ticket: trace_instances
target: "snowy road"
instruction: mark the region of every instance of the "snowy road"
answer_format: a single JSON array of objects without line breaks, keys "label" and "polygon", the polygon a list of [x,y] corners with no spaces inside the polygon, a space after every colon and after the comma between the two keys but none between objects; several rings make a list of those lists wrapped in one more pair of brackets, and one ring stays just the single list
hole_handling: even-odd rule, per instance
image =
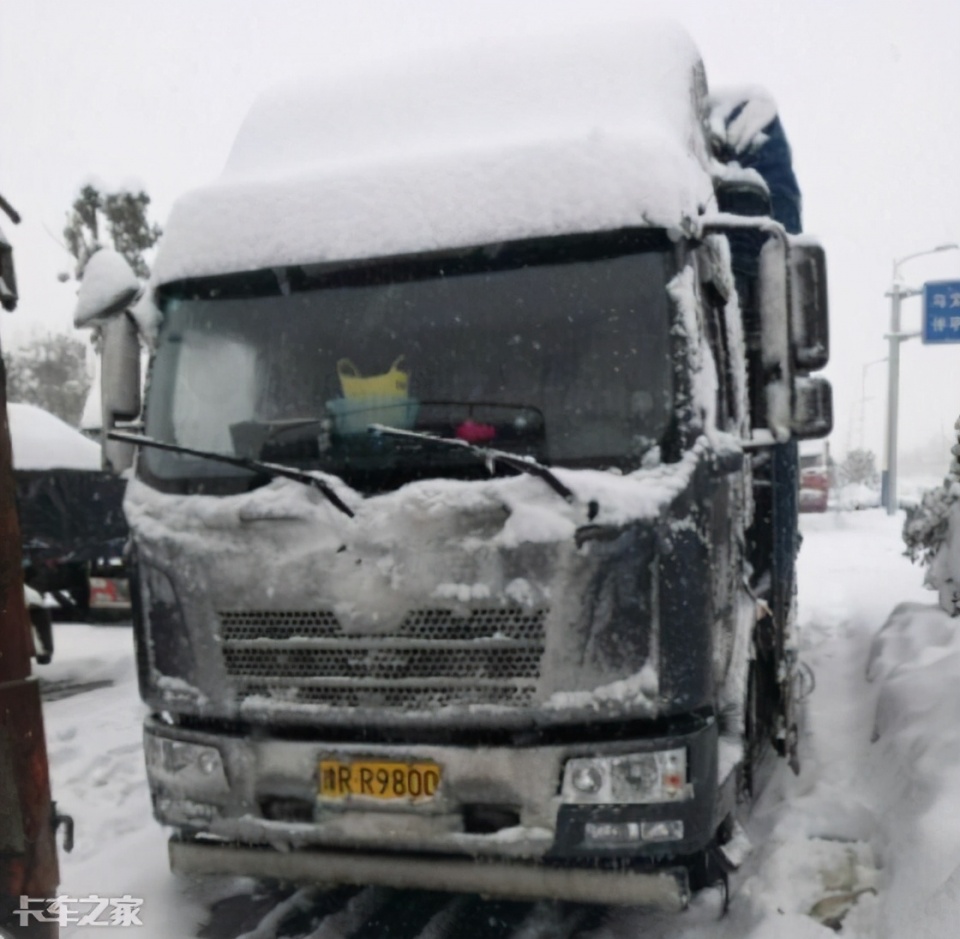
[{"label": "snowy road", "polygon": [[[707,891],[681,916],[651,916],[630,909],[608,910],[560,904],[492,903],[478,898],[384,890],[301,890],[232,879],[191,885],[167,873],[165,834],[151,818],[140,747],[142,709],[137,695],[129,628],[58,625],[55,664],[39,671],[55,697],[44,705],[55,800],[77,820],[76,848],[61,859],[61,894],[74,898],[129,895],[143,899],[138,939],[309,936],[313,939],[482,937],[626,939],[639,936],[669,939],[803,939],[834,934],[809,914],[827,922],[842,919],[844,937],[953,937],[960,912],[960,649],[952,621],[933,607],[935,595],[921,589],[922,572],[902,557],[901,522],[874,511],[803,517],[804,542],[800,566],[801,655],[815,674],[798,778],[780,765],[746,826],[755,848],[733,880],[730,911],[720,919],[718,894]],[[66,926],[62,935],[89,936],[96,927]],[[874,639],[901,602],[881,641]]]}]

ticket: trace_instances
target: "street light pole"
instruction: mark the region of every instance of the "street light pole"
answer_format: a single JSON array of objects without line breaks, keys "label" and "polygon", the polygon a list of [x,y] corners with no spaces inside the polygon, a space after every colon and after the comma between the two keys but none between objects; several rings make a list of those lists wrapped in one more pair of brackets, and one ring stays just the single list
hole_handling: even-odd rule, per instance
[{"label": "street light pole", "polygon": [[890,516],[898,511],[897,487],[897,456],[899,369],[899,352],[901,343],[918,335],[917,332],[901,333],[901,298],[922,294],[921,289],[903,287],[900,274],[900,266],[911,259],[944,251],[959,249],[959,245],[950,243],[938,246],[929,250],[911,254],[893,262],[893,273],[891,289],[887,294],[891,299],[891,309],[889,335],[888,376],[887,422],[885,444],[885,466],[881,480],[882,502]]},{"label": "street light pole", "polygon": [[889,343],[888,360],[888,388],[887,415],[885,443],[885,467],[881,480],[882,501],[886,508],[888,515],[893,515],[897,509],[897,452],[898,418],[899,365],[900,333],[900,302],[903,295],[895,275],[894,282],[890,293],[891,299],[891,312],[888,339]]},{"label": "street light pole", "polygon": [[[867,397],[866,394],[866,382],[868,369],[874,366],[887,362],[887,358],[885,357],[862,364],[861,394],[859,403],[858,442],[858,447],[861,451],[865,450],[865,435],[866,417],[865,419]],[[852,448],[848,440],[848,450]]]}]

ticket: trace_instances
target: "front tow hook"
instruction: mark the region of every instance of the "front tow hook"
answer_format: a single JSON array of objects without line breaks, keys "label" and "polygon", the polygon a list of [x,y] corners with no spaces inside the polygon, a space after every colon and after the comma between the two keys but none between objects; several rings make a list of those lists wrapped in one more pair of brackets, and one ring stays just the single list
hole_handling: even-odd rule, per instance
[{"label": "front tow hook", "polygon": [[72,852],[74,845],[74,821],[71,815],[60,813],[57,809],[56,803],[54,801],[51,806],[52,810],[52,827],[55,839],[58,829],[62,826],[64,830],[63,843],[63,850],[67,853]]}]

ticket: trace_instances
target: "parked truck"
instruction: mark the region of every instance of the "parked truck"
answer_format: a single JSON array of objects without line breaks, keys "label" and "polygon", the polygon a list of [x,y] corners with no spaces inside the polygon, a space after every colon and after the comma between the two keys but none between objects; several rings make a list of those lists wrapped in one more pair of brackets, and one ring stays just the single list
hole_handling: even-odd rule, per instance
[{"label": "parked truck", "polygon": [[[104,330],[104,403],[110,461],[121,470],[139,452],[126,495],[138,662],[149,782],[156,819],[172,828],[172,869],[682,908],[694,889],[724,878],[739,806],[757,790],[771,752],[797,763],[798,677],[794,609],[798,476],[796,440],[829,432],[830,385],[812,374],[827,362],[825,254],[799,231],[799,197],[781,124],[770,101],[756,95],[709,96],[698,51],[677,26],[649,24],[443,52],[318,85],[299,82],[266,95],[243,124],[222,178],[177,202],[146,288],[108,252],[93,256],[76,318]],[[144,409],[138,400],[138,338],[153,350]]]},{"label": "parked truck", "polygon": [[800,481],[799,508],[800,512],[826,512],[829,506],[832,470],[828,442],[812,441],[799,449]]}]

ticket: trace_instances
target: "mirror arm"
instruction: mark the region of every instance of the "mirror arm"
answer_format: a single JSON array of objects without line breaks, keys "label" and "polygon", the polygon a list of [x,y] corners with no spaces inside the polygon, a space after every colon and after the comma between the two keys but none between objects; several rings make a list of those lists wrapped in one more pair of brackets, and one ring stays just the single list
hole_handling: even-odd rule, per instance
[{"label": "mirror arm", "polygon": [[701,237],[712,234],[724,235],[733,230],[762,232],[779,238],[789,250],[789,236],[782,224],[769,217],[743,216],[726,213],[717,213],[700,218],[699,233]]}]

